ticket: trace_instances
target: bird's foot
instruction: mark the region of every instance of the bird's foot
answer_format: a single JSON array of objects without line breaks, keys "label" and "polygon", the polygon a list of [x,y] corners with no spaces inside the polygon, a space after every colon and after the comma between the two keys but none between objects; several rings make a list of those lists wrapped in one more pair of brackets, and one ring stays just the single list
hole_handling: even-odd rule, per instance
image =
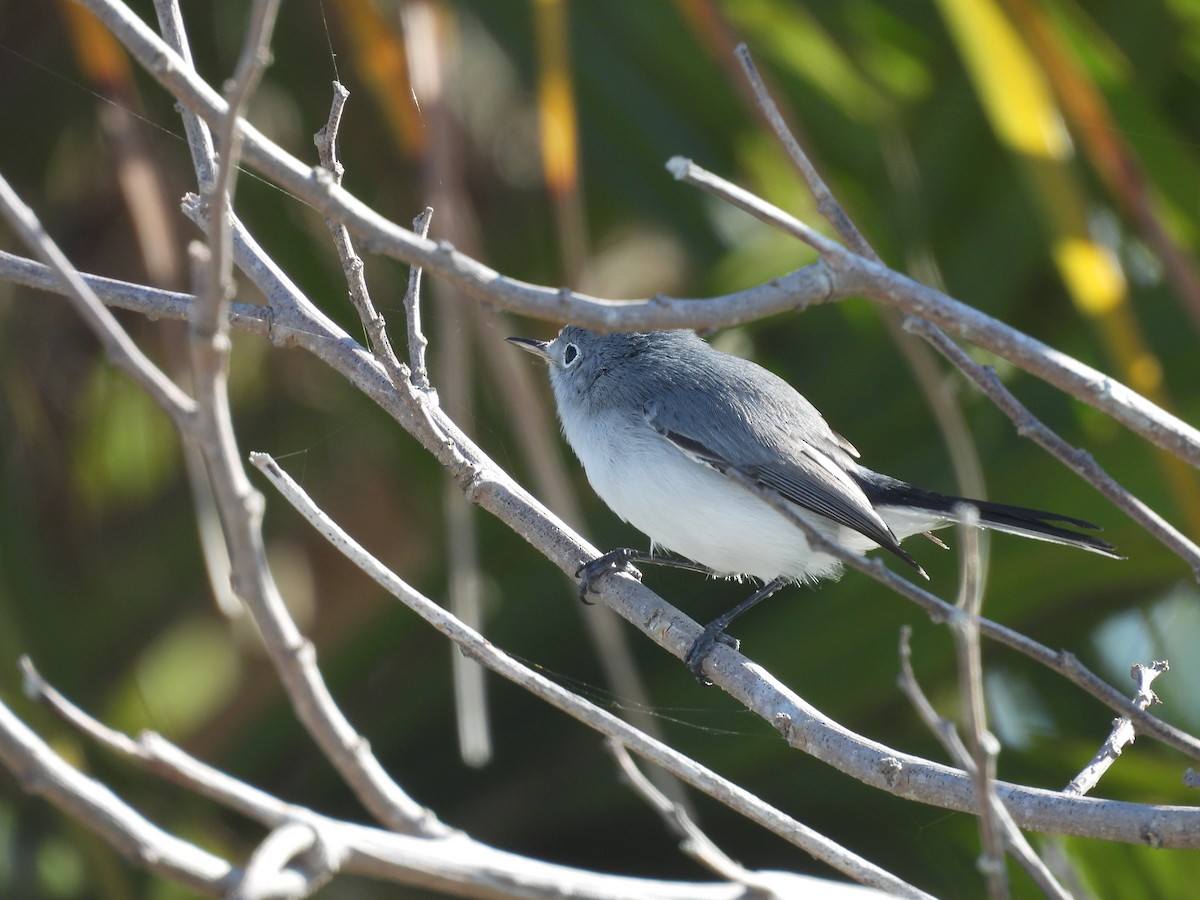
[{"label": "bird's foot", "polygon": [[596,579],[613,572],[624,571],[641,581],[641,573],[632,565],[631,560],[641,556],[638,551],[627,548],[617,548],[581,565],[574,574],[579,580],[578,588],[580,600],[586,604],[592,603],[587,597],[588,593],[599,592],[592,584]]},{"label": "bird's foot", "polygon": [[689,649],[684,659],[687,668],[701,685],[708,686],[713,683],[704,675],[702,670],[703,662],[715,644],[722,643],[738,651],[741,642],[724,631],[725,623],[718,620],[707,625]]}]

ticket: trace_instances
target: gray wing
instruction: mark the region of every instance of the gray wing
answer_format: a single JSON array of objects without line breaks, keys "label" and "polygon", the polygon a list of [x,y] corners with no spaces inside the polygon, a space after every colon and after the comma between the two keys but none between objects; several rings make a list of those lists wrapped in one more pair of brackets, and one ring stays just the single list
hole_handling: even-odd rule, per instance
[{"label": "gray wing", "polygon": [[[778,390],[757,397],[742,390],[707,390],[679,386],[643,404],[643,416],[658,433],[692,459],[724,473],[733,470],[798,505],[860,533],[920,569],[917,564],[899,545],[898,540],[846,469],[854,464],[850,456],[853,447],[829,428],[815,408],[788,386],[782,395]],[[737,422],[737,429],[712,427],[715,421]],[[687,410],[686,420],[678,411]]]}]

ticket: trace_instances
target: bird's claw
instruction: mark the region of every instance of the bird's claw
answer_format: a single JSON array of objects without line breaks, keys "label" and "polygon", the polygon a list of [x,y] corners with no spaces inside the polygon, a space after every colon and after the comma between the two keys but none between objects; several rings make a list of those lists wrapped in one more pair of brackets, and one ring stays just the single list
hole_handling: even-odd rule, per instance
[{"label": "bird's claw", "polygon": [[718,643],[724,644],[737,651],[740,647],[740,641],[723,631],[724,626],[717,623],[710,623],[693,643],[684,658],[685,665],[699,683],[704,687],[713,684],[704,674],[702,670],[703,662],[714,645]]},{"label": "bird's claw", "polygon": [[592,585],[595,580],[613,572],[623,571],[640,581],[641,573],[630,562],[628,553],[623,549],[617,549],[604,554],[592,560],[582,563],[574,574],[579,580],[578,590],[580,600],[587,605],[593,603],[587,597],[587,593],[595,593],[599,590]]}]

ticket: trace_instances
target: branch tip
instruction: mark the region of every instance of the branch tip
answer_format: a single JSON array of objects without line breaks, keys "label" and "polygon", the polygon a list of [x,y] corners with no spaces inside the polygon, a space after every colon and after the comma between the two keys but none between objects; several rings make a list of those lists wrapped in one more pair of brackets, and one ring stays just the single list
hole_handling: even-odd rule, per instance
[{"label": "branch tip", "polygon": [[690,169],[693,164],[691,160],[682,156],[677,155],[670,158],[667,162],[665,166],[669,173],[677,180],[682,180],[686,178]]}]

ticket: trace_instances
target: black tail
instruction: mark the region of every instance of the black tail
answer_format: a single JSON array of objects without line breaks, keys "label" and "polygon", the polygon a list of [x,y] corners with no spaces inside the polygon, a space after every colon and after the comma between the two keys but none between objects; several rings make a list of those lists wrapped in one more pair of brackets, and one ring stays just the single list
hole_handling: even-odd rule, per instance
[{"label": "black tail", "polygon": [[916,513],[927,512],[943,518],[943,525],[955,521],[955,506],[968,503],[979,510],[980,524],[990,529],[1074,547],[1118,559],[1124,559],[1111,544],[1091,535],[1077,532],[1062,525],[1091,530],[1101,530],[1099,526],[1083,520],[1056,513],[985,501],[974,500],[938,494],[868,470],[860,468],[857,479],[874,506],[912,510]]}]

